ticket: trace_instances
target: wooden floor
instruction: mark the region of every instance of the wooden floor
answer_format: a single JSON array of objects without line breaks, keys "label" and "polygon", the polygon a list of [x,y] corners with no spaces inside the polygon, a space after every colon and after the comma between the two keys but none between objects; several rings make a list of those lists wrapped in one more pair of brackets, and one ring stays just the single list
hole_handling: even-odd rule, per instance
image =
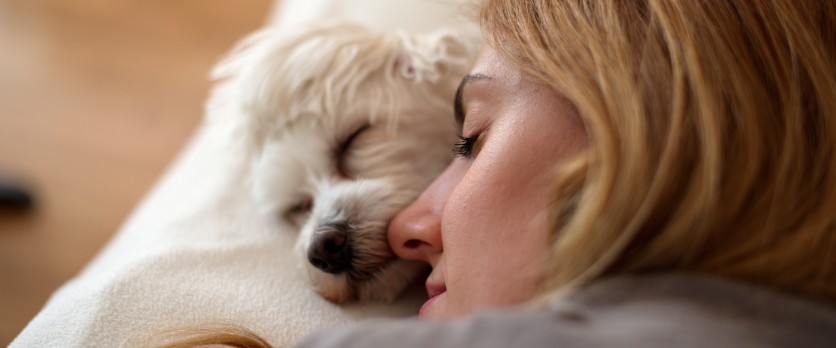
[{"label": "wooden floor", "polygon": [[202,116],[202,104],[208,89],[207,70],[241,37],[262,24],[269,11],[271,0],[0,0],[0,176],[13,177],[29,185],[36,192],[37,206],[30,214],[0,211],[0,346],[6,346],[45,303],[50,293],[80,270],[119,226],[187,140]]}]

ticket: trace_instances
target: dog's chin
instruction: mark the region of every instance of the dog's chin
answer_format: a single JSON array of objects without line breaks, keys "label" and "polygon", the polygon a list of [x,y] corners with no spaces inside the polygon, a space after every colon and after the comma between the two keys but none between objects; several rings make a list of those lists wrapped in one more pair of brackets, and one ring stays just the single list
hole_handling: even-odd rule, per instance
[{"label": "dog's chin", "polygon": [[315,289],[319,295],[328,300],[340,304],[356,301],[371,301],[392,303],[412,281],[426,269],[427,265],[421,262],[396,259],[379,266],[375,271],[364,274],[349,271],[338,274],[327,273],[307,263],[305,267]]}]

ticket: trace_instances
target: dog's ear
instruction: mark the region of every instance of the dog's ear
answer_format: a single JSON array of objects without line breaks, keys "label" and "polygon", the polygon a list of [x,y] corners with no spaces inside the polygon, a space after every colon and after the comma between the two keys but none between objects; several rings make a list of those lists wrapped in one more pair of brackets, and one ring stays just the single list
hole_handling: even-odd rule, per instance
[{"label": "dog's ear", "polygon": [[417,35],[398,34],[401,45],[401,53],[395,61],[393,68],[398,76],[417,82],[429,81],[434,84],[448,74],[464,75],[468,67],[475,57],[481,43],[479,34],[465,29],[459,28],[455,29],[444,29],[428,34],[416,36]]},{"label": "dog's ear", "polygon": [[407,79],[415,79],[415,69],[412,60],[408,55],[404,54],[395,59],[394,68],[396,74]]}]

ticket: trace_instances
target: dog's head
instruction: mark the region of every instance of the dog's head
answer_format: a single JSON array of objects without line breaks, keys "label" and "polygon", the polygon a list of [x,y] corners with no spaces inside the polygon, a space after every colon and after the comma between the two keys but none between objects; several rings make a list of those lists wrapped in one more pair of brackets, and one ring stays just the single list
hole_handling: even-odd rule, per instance
[{"label": "dog's head", "polygon": [[253,143],[261,152],[253,161],[252,188],[256,202],[265,212],[284,220],[300,231],[297,245],[313,285],[322,296],[336,302],[355,300],[393,300],[423,267],[419,264],[397,259],[387,244],[386,229],[394,215],[412,202],[453,157],[450,148],[456,133],[452,112],[452,98],[474,55],[477,42],[470,35],[449,31],[422,36],[376,33],[351,25],[331,25],[289,35],[267,32],[258,33],[247,39],[232,57],[215,71],[215,76],[230,79],[230,93],[250,117]]}]

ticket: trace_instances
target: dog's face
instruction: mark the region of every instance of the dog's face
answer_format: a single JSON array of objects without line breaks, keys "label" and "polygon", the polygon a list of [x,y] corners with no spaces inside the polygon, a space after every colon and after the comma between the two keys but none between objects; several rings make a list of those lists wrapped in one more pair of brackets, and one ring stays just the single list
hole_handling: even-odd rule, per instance
[{"label": "dog's face", "polygon": [[314,286],[323,297],[339,303],[354,300],[393,300],[424,267],[418,263],[397,259],[388,246],[386,232],[388,224],[395,215],[413,201],[452,158],[451,148],[456,132],[452,114],[452,99],[455,87],[464,75],[474,52],[472,43],[467,43],[447,32],[423,37],[372,33],[354,26],[333,26],[314,30],[297,36],[272,38],[267,33],[247,45],[239,55],[260,67],[250,74],[238,72],[236,76],[241,88],[248,92],[238,96],[255,121],[252,129],[261,154],[253,161],[253,195],[260,208],[299,229],[297,249]]},{"label": "dog's face", "polygon": [[255,170],[255,194],[260,203],[275,204],[273,211],[299,228],[298,250],[307,262],[306,268],[313,283],[321,295],[336,302],[358,299],[392,300],[420,269],[420,265],[401,260],[396,260],[387,243],[386,228],[393,216],[411,202],[451,158],[447,145],[454,134],[451,123],[436,119],[417,122],[425,113],[439,110],[427,110],[416,103],[400,117],[393,132],[383,117],[372,123],[364,113],[340,115],[340,122],[333,123],[299,124],[288,128],[272,141],[268,142]]}]

